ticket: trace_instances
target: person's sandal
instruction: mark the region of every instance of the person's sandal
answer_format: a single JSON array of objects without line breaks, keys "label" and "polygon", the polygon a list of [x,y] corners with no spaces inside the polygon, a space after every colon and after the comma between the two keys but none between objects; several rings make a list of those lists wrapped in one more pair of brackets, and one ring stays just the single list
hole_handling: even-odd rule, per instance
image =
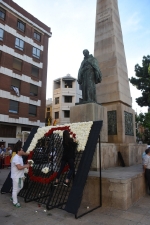
[{"label": "person's sandal", "polygon": [[17,204],[13,204],[14,206],[18,208],[21,207],[20,203],[15,203]]},{"label": "person's sandal", "polygon": [[13,201],[13,198],[11,196],[10,201]]}]

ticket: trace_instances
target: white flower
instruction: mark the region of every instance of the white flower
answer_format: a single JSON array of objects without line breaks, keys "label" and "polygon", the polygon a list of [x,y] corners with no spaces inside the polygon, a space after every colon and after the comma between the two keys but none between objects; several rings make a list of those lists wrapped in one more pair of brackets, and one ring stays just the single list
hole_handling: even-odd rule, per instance
[{"label": "white flower", "polygon": [[28,163],[29,163],[33,164],[34,162],[34,161],[30,159],[29,161],[28,159]]},{"label": "white flower", "polygon": [[24,173],[27,174],[29,170],[27,169],[29,168],[24,168]]},{"label": "white flower", "polygon": [[44,169],[43,167],[41,171],[46,174],[49,172],[49,168],[48,167],[44,167]]},{"label": "white flower", "polygon": [[32,160],[28,160],[28,164],[29,163],[31,167],[33,167],[34,161]]},{"label": "white flower", "polygon": [[[52,126],[43,127],[38,129],[36,134],[35,134],[29,147],[27,151],[28,152],[32,151],[35,147],[39,139],[41,139],[44,135],[46,133],[51,129],[55,127],[56,128],[67,126],[69,127],[72,133],[76,135],[76,139],[78,140],[78,145],[77,149],[78,151],[82,151],[84,150],[90,133],[91,127],[93,123],[93,121],[88,121],[90,122],[82,122],[67,124],[62,125]],[[63,135],[63,131],[61,130],[56,130],[52,133],[55,133],[59,135],[61,138]]]}]

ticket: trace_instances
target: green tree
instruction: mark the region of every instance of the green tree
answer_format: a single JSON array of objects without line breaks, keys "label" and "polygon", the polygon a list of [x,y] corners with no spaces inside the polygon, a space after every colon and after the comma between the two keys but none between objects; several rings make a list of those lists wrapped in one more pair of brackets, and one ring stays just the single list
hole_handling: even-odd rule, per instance
[{"label": "green tree", "polygon": [[133,77],[132,76],[130,80],[129,78],[130,84],[131,82],[133,86],[137,86],[135,87],[142,92],[142,97],[135,98],[138,105],[142,107],[145,106],[150,106],[150,55],[146,56],[148,57],[144,56],[142,62],[142,66],[141,66],[138,64],[135,65],[135,74],[137,78]]},{"label": "green tree", "polygon": [[144,142],[145,143],[150,144],[150,112],[146,113],[141,113],[138,115],[136,115],[136,122],[138,125],[143,127],[143,129],[144,127],[143,132],[139,132],[137,128],[137,130],[136,134],[138,138]]}]

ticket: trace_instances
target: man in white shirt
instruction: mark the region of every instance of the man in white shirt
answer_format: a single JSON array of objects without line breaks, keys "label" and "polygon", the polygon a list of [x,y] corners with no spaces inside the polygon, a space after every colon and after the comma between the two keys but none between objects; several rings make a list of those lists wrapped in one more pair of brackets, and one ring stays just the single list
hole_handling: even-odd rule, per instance
[{"label": "man in white shirt", "polygon": [[144,163],[145,175],[148,186],[148,194],[150,194],[150,149],[149,147],[146,151],[147,154],[145,158],[144,159]]},{"label": "man in white shirt", "polygon": [[16,155],[13,158],[11,162],[11,177],[13,182],[12,197],[13,202],[14,206],[19,207],[20,207],[20,203],[18,203],[17,194],[18,196],[19,191],[23,188],[23,184],[24,170],[25,168],[29,168],[29,164],[27,164],[23,165],[23,161],[22,157],[23,155],[27,155],[28,154],[24,152],[22,148],[18,147],[17,147],[16,151]]}]

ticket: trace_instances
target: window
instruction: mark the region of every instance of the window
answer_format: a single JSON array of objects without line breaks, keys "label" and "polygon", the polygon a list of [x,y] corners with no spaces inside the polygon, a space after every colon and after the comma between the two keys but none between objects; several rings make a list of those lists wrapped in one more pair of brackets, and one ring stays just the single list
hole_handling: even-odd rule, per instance
[{"label": "window", "polygon": [[31,74],[36,77],[40,76],[39,75],[39,68],[33,65],[32,64]]},{"label": "window", "polygon": [[11,85],[15,87],[20,88],[20,80],[15,78],[12,78],[12,84]]},{"label": "window", "polygon": [[0,40],[3,40],[4,34],[4,30],[2,29],[0,29]]},{"label": "window", "polygon": [[23,21],[18,20],[17,25],[17,27],[20,31],[25,32],[25,23],[21,22]]},{"label": "window", "polygon": [[55,100],[55,104],[59,104],[59,97],[56,97]]},{"label": "window", "polygon": [[6,125],[0,124],[0,136],[3,137],[9,137],[10,138],[11,137],[16,138],[16,126],[8,125]]},{"label": "window", "polygon": [[35,96],[39,95],[38,94],[38,86],[31,84],[30,85],[30,95]]},{"label": "window", "polygon": [[19,79],[13,78],[12,77],[11,87],[12,91],[13,89],[17,96],[20,96],[19,89],[20,91],[20,85],[21,81]]},{"label": "window", "polygon": [[18,79],[14,78],[12,78],[11,86],[12,86],[16,87],[20,89],[20,82],[22,82]]},{"label": "window", "polygon": [[21,127],[21,132],[24,131],[31,131],[32,128],[30,127]]},{"label": "window", "polygon": [[0,19],[5,20],[6,11],[2,8],[0,6]]},{"label": "window", "polygon": [[15,69],[21,71],[22,69],[22,60],[18,59],[19,58],[14,58],[13,61],[13,69]]},{"label": "window", "polygon": [[37,106],[29,104],[29,114],[32,116],[36,116],[37,114]]},{"label": "window", "polygon": [[19,102],[11,100],[10,101],[9,108],[9,112],[14,113],[18,113],[19,106]]},{"label": "window", "polygon": [[24,41],[18,38],[16,38],[15,43],[15,47],[21,50],[25,49],[24,48]]},{"label": "window", "polygon": [[47,107],[47,111],[50,111],[50,107]]},{"label": "window", "polygon": [[72,81],[65,81],[65,88],[72,88]]},{"label": "window", "polygon": [[40,58],[40,50],[34,47],[33,48],[32,55],[37,58]]},{"label": "window", "polygon": [[64,102],[70,103],[71,101],[72,103],[72,96],[64,96]]},{"label": "window", "polygon": [[41,41],[41,34],[36,31],[34,31],[34,39],[38,40],[36,41]]},{"label": "window", "polygon": [[69,110],[65,110],[64,112],[64,116],[65,118],[69,118],[70,116],[70,111]]},{"label": "window", "polygon": [[50,118],[50,112],[47,112],[46,114],[46,118]]},{"label": "window", "polygon": [[58,119],[59,117],[59,112],[55,112],[55,119]]}]

